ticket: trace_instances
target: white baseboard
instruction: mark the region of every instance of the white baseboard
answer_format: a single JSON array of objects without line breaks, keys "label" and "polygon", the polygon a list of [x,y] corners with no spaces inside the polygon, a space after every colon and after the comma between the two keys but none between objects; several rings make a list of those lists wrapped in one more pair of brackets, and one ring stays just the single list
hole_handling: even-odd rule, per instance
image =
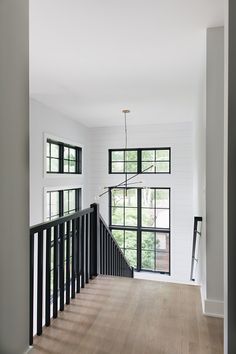
[{"label": "white baseboard", "polygon": [[205,299],[204,302],[204,306],[203,311],[206,316],[216,317],[223,318],[224,318],[224,302],[222,301],[215,300],[209,299]]}]

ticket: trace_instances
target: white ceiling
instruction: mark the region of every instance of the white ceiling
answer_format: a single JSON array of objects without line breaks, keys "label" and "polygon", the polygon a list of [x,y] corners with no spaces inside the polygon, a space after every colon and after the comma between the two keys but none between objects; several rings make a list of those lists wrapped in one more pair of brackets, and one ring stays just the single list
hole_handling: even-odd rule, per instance
[{"label": "white ceiling", "polygon": [[128,107],[131,111],[129,124],[148,124],[162,122],[175,122],[193,120],[198,113],[204,79],[205,53],[205,28],[223,25],[223,0],[30,0],[30,73],[31,97],[89,126],[102,126],[119,125],[123,123],[121,109]]}]

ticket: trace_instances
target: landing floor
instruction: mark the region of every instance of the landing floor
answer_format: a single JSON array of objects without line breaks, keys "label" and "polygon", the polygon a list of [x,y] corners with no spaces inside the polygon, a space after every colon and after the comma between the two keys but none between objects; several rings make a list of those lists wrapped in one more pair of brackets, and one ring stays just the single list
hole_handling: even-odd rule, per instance
[{"label": "landing floor", "polygon": [[202,314],[199,287],[136,279],[100,276],[88,284],[63,312],[59,312],[58,318],[52,321],[51,327],[45,328],[42,336],[34,338],[34,349],[29,353],[36,354],[173,354],[223,354],[223,321],[220,319],[207,317]]}]

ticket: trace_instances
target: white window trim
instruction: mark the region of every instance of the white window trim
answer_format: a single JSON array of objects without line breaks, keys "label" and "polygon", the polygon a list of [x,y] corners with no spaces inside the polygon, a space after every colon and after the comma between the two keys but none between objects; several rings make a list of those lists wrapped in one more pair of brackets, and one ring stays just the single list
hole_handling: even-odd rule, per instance
[{"label": "white window trim", "polygon": [[83,199],[83,185],[77,185],[78,184],[74,185],[58,186],[44,187],[43,197],[44,199],[44,209],[43,213],[44,221],[48,220],[47,219],[47,192],[54,191],[66,190],[71,189],[81,189],[81,209],[83,209],[84,202]]},{"label": "white window trim", "polygon": [[[45,179],[48,178],[55,178],[59,177],[68,178],[74,178],[79,176],[83,176],[83,166],[84,158],[83,160],[84,154],[84,145],[78,142],[73,141],[65,138],[53,135],[49,133],[44,133],[43,136],[43,176]],[[47,173],[47,161],[46,157],[47,151],[47,140],[49,139],[54,140],[60,142],[70,145],[78,147],[82,149],[82,169],[81,174],[70,174],[56,173],[52,173],[54,174]]]}]

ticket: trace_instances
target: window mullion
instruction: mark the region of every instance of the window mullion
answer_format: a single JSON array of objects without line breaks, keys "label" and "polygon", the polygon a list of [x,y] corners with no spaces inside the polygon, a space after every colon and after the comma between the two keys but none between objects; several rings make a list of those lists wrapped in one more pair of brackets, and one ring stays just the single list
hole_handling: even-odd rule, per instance
[{"label": "window mullion", "polygon": [[63,173],[64,171],[64,146],[63,144],[59,144],[59,173]]},{"label": "window mullion", "polygon": [[138,159],[137,166],[137,173],[142,173],[142,156],[141,149],[137,149],[137,161]]},{"label": "window mullion", "polygon": [[59,213],[60,217],[63,216],[64,212],[64,206],[63,208],[64,202],[64,197],[63,190],[60,190],[59,193]]}]

